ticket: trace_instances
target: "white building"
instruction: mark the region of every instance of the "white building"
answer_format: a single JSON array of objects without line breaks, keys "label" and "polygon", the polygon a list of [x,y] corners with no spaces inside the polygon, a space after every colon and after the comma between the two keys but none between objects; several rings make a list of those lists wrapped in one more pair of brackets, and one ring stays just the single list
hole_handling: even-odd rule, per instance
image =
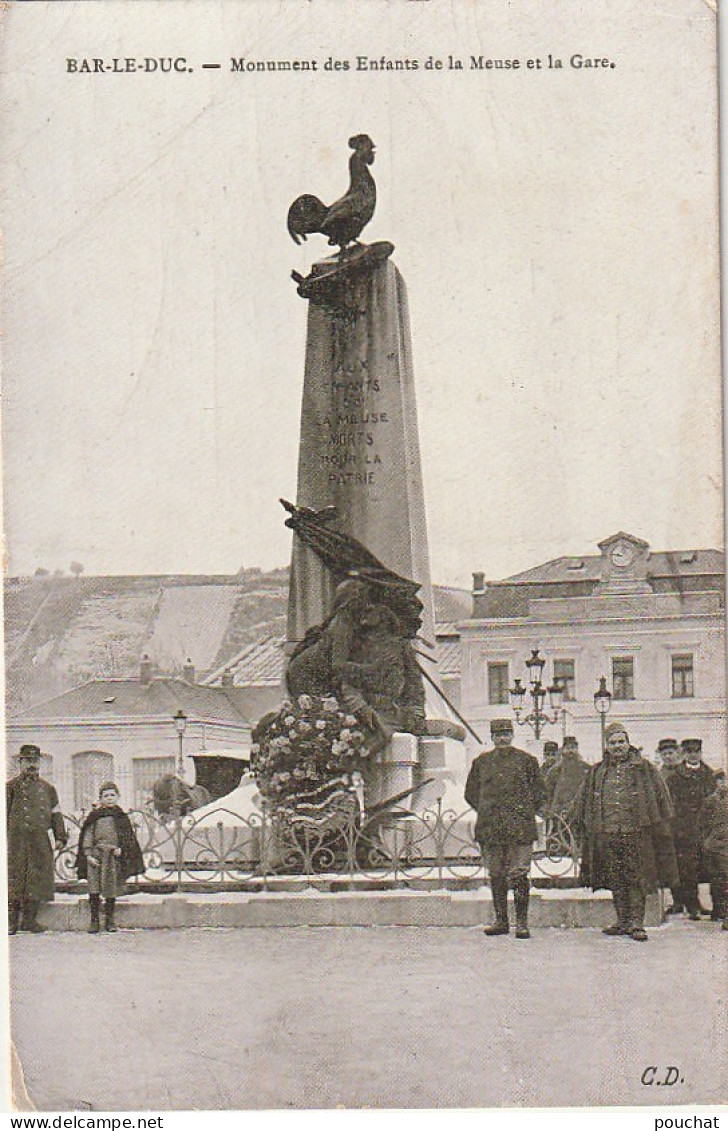
[{"label": "white building", "polygon": [[202,751],[237,751],[248,757],[251,726],[242,708],[240,691],[232,687],[204,687],[196,683],[194,669],[188,665],[183,679],[154,675],[152,665],[145,656],[137,679],[94,679],[12,716],[7,725],[7,777],[17,772],[16,756],[22,743],[34,743],[42,749],[41,775],[56,785],[62,810],[68,814],[87,810],[98,798],[99,785],[106,780],[114,780],[120,788],[122,806],[138,808],[148,799],[154,782],[164,775],[175,772],[180,751],[180,739],[174,717],[183,712],[182,754],[189,755]]},{"label": "white building", "polygon": [[512,714],[508,692],[517,677],[528,686],[525,661],[536,647],[546,660],[542,682],[560,681],[565,690],[563,717],[556,726],[546,726],[538,742],[530,726],[516,726],[516,745],[540,754],[544,741],[574,733],[587,760],[596,762],[600,755],[600,720],[593,701],[601,675],[613,697],[608,718],[626,722],[632,741],[652,758],[659,738],[702,738],[705,759],[713,766],[726,765],[724,592],[725,576],[724,554],[714,549],[651,553],[646,542],[621,531],[599,543],[600,555],[560,558],[498,582],[485,583],[483,574],[474,574],[472,618],[461,623],[461,711],[487,743],[489,719]]}]

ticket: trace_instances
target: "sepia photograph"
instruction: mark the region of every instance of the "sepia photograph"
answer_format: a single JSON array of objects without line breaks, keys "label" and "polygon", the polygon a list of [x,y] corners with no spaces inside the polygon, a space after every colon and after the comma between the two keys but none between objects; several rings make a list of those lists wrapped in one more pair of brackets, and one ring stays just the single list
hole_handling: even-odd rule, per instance
[{"label": "sepia photograph", "polygon": [[712,1109],[728,1103],[728,834],[723,437],[720,320],[718,25],[715,0],[288,0],[45,0],[4,6],[0,58],[3,269],[2,417],[7,938],[4,953],[11,1083],[5,1111],[175,1113],[347,1109]]}]

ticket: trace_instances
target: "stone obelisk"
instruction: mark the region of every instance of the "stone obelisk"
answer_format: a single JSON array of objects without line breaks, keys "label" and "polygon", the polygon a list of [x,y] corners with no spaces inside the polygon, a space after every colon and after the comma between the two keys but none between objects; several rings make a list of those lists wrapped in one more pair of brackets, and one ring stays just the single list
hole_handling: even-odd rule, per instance
[{"label": "stone obelisk", "polygon": [[[326,513],[319,519],[360,544],[387,570],[418,585],[423,607],[419,640],[414,641],[423,671],[438,682],[434,650],[434,618],[408,309],[405,284],[391,257],[393,244],[382,242],[364,246],[357,239],[376,208],[376,188],[369,169],[374,160],[374,142],[364,134],[350,138],[350,190],[330,207],[308,193],[296,199],[288,212],[288,231],[296,243],[317,232],[340,246],[340,254],[315,264],[307,279],[294,273],[300,295],[309,302],[296,506]],[[377,773],[369,776],[367,806],[399,796],[417,796],[417,805],[427,805],[436,797],[448,799],[464,780],[464,745],[428,723],[426,737],[398,731],[377,757]],[[336,580],[333,572],[302,539],[294,536],[289,594],[288,643],[289,653],[311,627],[323,623],[331,611]],[[441,703],[428,702],[428,718],[441,713]]]},{"label": "stone obelisk", "polygon": [[[434,621],[407,298],[404,280],[391,259],[376,255],[377,249],[391,250],[391,245],[374,245],[352,260],[350,267],[331,276],[328,292],[322,285],[321,298],[310,297],[302,406],[297,495],[297,506],[317,509],[336,507],[335,528],[363,543],[390,570],[419,584],[424,607],[422,637],[434,641]],[[289,602],[288,643],[298,642],[310,626],[321,622],[330,610],[334,584],[331,575],[311,550],[294,538]],[[313,268],[323,280],[332,261],[326,261]]]}]

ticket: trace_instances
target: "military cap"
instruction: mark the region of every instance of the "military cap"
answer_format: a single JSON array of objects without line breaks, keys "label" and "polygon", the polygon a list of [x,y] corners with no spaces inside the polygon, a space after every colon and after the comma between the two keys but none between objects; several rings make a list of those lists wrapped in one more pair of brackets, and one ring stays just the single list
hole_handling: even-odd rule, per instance
[{"label": "military cap", "polygon": [[543,747],[543,751],[544,755],[554,753],[558,751],[558,744],[553,741],[546,741]]},{"label": "military cap", "polygon": [[657,751],[660,752],[667,750],[677,749],[678,745],[677,740],[670,738],[663,738],[658,741]]},{"label": "military cap", "polygon": [[691,738],[682,740],[681,747],[685,752],[691,752],[702,751],[702,740],[699,738]]},{"label": "military cap", "polygon": [[562,743],[562,748],[571,747],[578,748],[578,739],[574,736],[565,736]]},{"label": "military cap", "polygon": [[605,739],[608,740],[616,733],[622,733],[629,738],[628,733],[625,725],[615,720],[608,725],[605,730]]},{"label": "military cap", "polygon": [[21,758],[28,758],[41,759],[41,750],[36,744],[23,744],[20,749],[19,756]]},{"label": "military cap", "polygon": [[507,718],[499,718],[490,720],[490,731],[492,735],[498,733],[513,733],[513,724],[511,720]]}]

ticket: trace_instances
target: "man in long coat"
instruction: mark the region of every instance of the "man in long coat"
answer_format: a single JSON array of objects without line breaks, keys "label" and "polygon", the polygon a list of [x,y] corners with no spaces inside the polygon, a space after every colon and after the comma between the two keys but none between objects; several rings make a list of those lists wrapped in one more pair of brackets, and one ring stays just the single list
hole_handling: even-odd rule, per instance
[{"label": "man in long coat", "polygon": [[489,724],[495,748],[481,754],[473,761],[465,787],[465,800],[477,813],[475,838],[480,845],[486,869],[490,877],[495,914],[495,924],[485,928],[485,934],[491,936],[509,934],[508,907],[508,887],[513,887],[516,916],[516,939],[530,938],[528,927],[529,875],[533,842],[537,839],[535,815],[543,809],[544,785],[537,758],[512,746],[513,726],[509,719],[495,719]]},{"label": "man in long coat", "polygon": [[647,893],[677,883],[677,867],[671,829],[673,810],[667,788],[658,769],[642,757],[637,749],[631,746],[625,725],[614,721],[605,729],[606,749],[602,761],[590,767],[575,803],[573,820],[583,842],[581,881],[594,889],[611,888],[617,919],[614,924],[604,929],[604,934],[629,936],[636,941],[647,941],[644,920]]},{"label": "man in long coat", "polygon": [[37,923],[37,914],[40,902],[54,900],[54,859],[49,834],[53,834],[56,850],[66,843],[66,831],[55,788],[39,776],[41,753],[38,745],[22,745],[19,755],[20,774],[7,783],[7,843],[8,867],[9,933],[14,935],[20,928],[35,934],[45,930]]},{"label": "man in long coat", "polygon": [[563,740],[560,760],[544,775],[547,807],[550,815],[564,818],[571,808],[589,767],[580,754],[577,738],[567,735]]},{"label": "man in long coat", "polygon": [[702,741],[698,739],[686,739],[681,743],[682,760],[665,772],[665,779],[675,812],[673,830],[679,877],[679,884],[673,891],[674,906],[684,906],[690,919],[697,921],[702,910],[699,903],[698,884],[710,880],[703,857],[699,828],[699,814],[706,799],[713,792],[715,785],[713,772],[702,760]]}]

